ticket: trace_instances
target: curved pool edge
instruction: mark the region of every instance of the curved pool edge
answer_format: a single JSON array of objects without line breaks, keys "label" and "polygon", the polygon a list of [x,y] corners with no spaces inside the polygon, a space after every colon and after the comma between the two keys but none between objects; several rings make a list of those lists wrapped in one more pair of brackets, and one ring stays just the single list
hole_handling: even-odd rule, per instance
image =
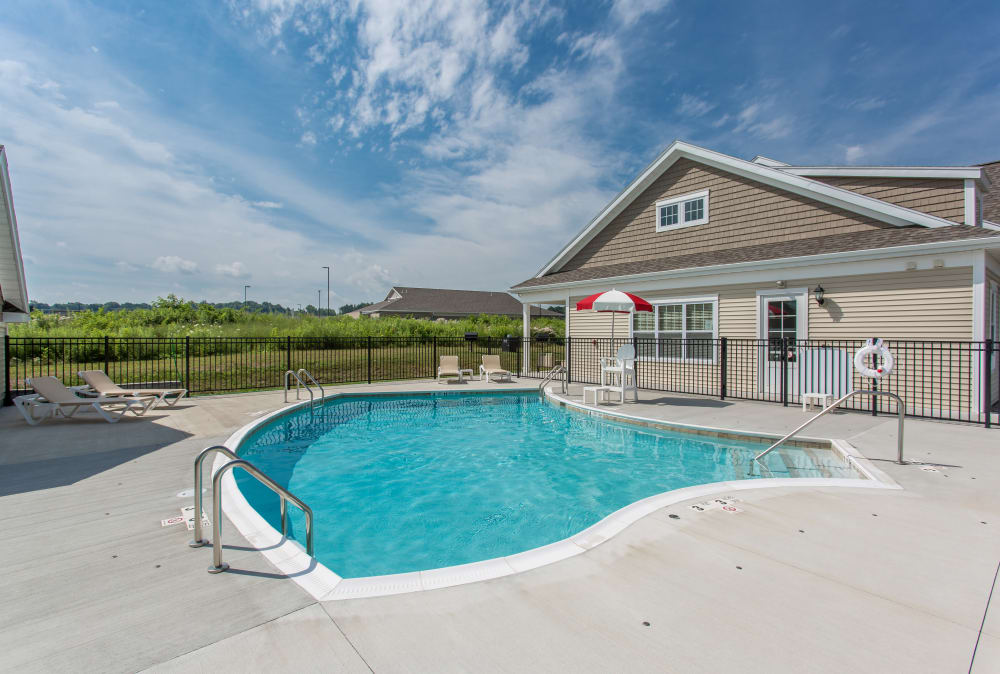
[{"label": "curved pool edge", "polygon": [[[279,571],[293,580],[316,600],[325,601],[375,597],[444,588],[498,578],[545,566],[583,553],[611,539],[629,526],[657,510],[688,500],[729,492],[782,487],[845,487],[849,488],[902,489],[891,477],[876,467],[846,440],[827,438],[802,438],[808,441],[825,443],[865,475],[865,479],[829,478],[767,478],[706,483],[655,494],[623,507],[578,533],[559,541],[512,555],[455,566],[397,574],[354,578],[343,578],[309,555],[298,542],[286,538],[269,524],[249,503],[239,489],[232,470],[222,478],[222,498],[223,512],[249,543],[265,556]],[[546,389],[546,397],[557,404],[615,420],[685,431],[712,432],[777,440],[777,435],[666,422],[582,404],[557,395]],[[243,440],[261,425],[311,403],[303,401],[273,411],[245,425],[232,434],[223,444],[236,453]],[[324,396],[323,402],[342,397],[373,397],[384,393],[339,392]],[[212,468],[212,476],[229,461],[217,453]],[[433,388],[395,393],[418,395],[442,392]]]}]

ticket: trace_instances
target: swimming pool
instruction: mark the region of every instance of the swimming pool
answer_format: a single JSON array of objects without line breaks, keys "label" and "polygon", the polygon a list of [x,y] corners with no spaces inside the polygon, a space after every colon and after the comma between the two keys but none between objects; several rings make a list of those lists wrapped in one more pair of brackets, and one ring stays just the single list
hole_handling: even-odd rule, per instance
[{"label": "swimming pool", "polygon": [[[766,444],[647,428],[570,411],[525,392],[443,393],[338,397],[311,411],[307,406],[269,420],[244,438],[237,451],[311,506],[315,514],[315,558],[344,579],[427,570],[508,556],[566,539],[628,505],[655,494],[699,484],[749,479],[749,462]],[[766,456],[765,477],[840,478],[856,479],[862,477],[840,454],[831,450],[787,447]],[[275,528],[280,528],[277,496],[239,470],[235,479],[246,501]],[[291,537],[304,541],[304,517],[291,509]]]}]

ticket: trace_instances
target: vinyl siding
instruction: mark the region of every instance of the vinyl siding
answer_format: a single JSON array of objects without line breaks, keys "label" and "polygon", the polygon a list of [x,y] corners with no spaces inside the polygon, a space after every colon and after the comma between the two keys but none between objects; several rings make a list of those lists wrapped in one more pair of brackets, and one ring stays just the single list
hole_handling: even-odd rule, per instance
[{"label": "vinyl siding", "polygon": [[[6,380],[7,370],[5,358],[5,351],[0,345],[0,405],[3,405],[3,394],[6,390]],[[1,346],[7,333],[7,329],[6,324],[0,321],[0,344]]]},{"label": "vinyl siding", "polygon": [[881,178],[867,177],[839,176],[835,177],[816,177],[812,179],[834,186],[956,222],[964,224],[964,181],[960,179]]},{"label": "vinyl siding", "polygon": [[[810,292],[808,322],[809,339],[854,339],[877,335],[885,338],[905,340],[971,340],[973,336],[972,271],[970,266],[831,278],[817,278],[790,282],[790,286],[814,288],[821,283],[826,291],[824,307],[817,305]],[[719,336],[757,339],[757,290],[772,290],[774,286],[747,284],[694,289],[673,288],[668,290],[642,292],[647,298],[697,296],[717,293],[719,297]],[[572,337],[610,337],[610,314],[573,310],[571,321]],[[628,336],[628,316],[617,313],[616,336]]]},{"label": "vinyl siding", "polygon": [[[618,263],[675,256],[706,251],[780,242],[841,233],[887,228],[893,226],[708,166],[683,159],[675,163],[559,270],[568,270]],[[709,189],[709,220],[706,224],[662,232],[655,232],[655,205],[658,200]]]}]

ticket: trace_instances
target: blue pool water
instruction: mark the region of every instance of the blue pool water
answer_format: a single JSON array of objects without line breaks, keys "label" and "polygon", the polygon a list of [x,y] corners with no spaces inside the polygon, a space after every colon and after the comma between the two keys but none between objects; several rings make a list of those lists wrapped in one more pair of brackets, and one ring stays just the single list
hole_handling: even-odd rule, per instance
[{"label": "blue pool water", "polygon": [[[554,406],[533,393],[482,393],[336,398],[310,414],[308,408],[274,419],[247,438],[238,452],[310,505],[315,514],[315,550],[317,559],[342,577],[358,577],[430,569],[509,555],[567,538],[628,504],[658,493],[697,484],[747,478],[749,459],[765,445],[658,430],[600,419]],[[772,477],[860,477],[831,450],[785,448],[764,458]],[[239,470],[235,477],[245,497],[274,527],[280,529],[277,496]],[[292,506],[292,537],[304,542],[304,517]]]}]

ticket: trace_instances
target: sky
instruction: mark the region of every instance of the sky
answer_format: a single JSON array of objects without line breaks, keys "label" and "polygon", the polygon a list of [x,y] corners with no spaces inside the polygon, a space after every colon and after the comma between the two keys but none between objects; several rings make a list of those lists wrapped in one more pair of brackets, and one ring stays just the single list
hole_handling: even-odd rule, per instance
[{"label": "sky", "polygon": [[330,305],[381,299],[391,285],[503,290],[531,276],[675,138],[747,159],[759,154],[798,164],[966,165],[1000,159],[1000,2],[695,2],[640,0],[571,3],[462,0],[189,0],[185,2],[5,0],[0,20],[0,141],[7,149],[29,292],[33,301],[147,301],[171,293],[191,300],[242,300],[245,283],[251,299],[306,306],[327,290],[325,264],[332,267]]}]

